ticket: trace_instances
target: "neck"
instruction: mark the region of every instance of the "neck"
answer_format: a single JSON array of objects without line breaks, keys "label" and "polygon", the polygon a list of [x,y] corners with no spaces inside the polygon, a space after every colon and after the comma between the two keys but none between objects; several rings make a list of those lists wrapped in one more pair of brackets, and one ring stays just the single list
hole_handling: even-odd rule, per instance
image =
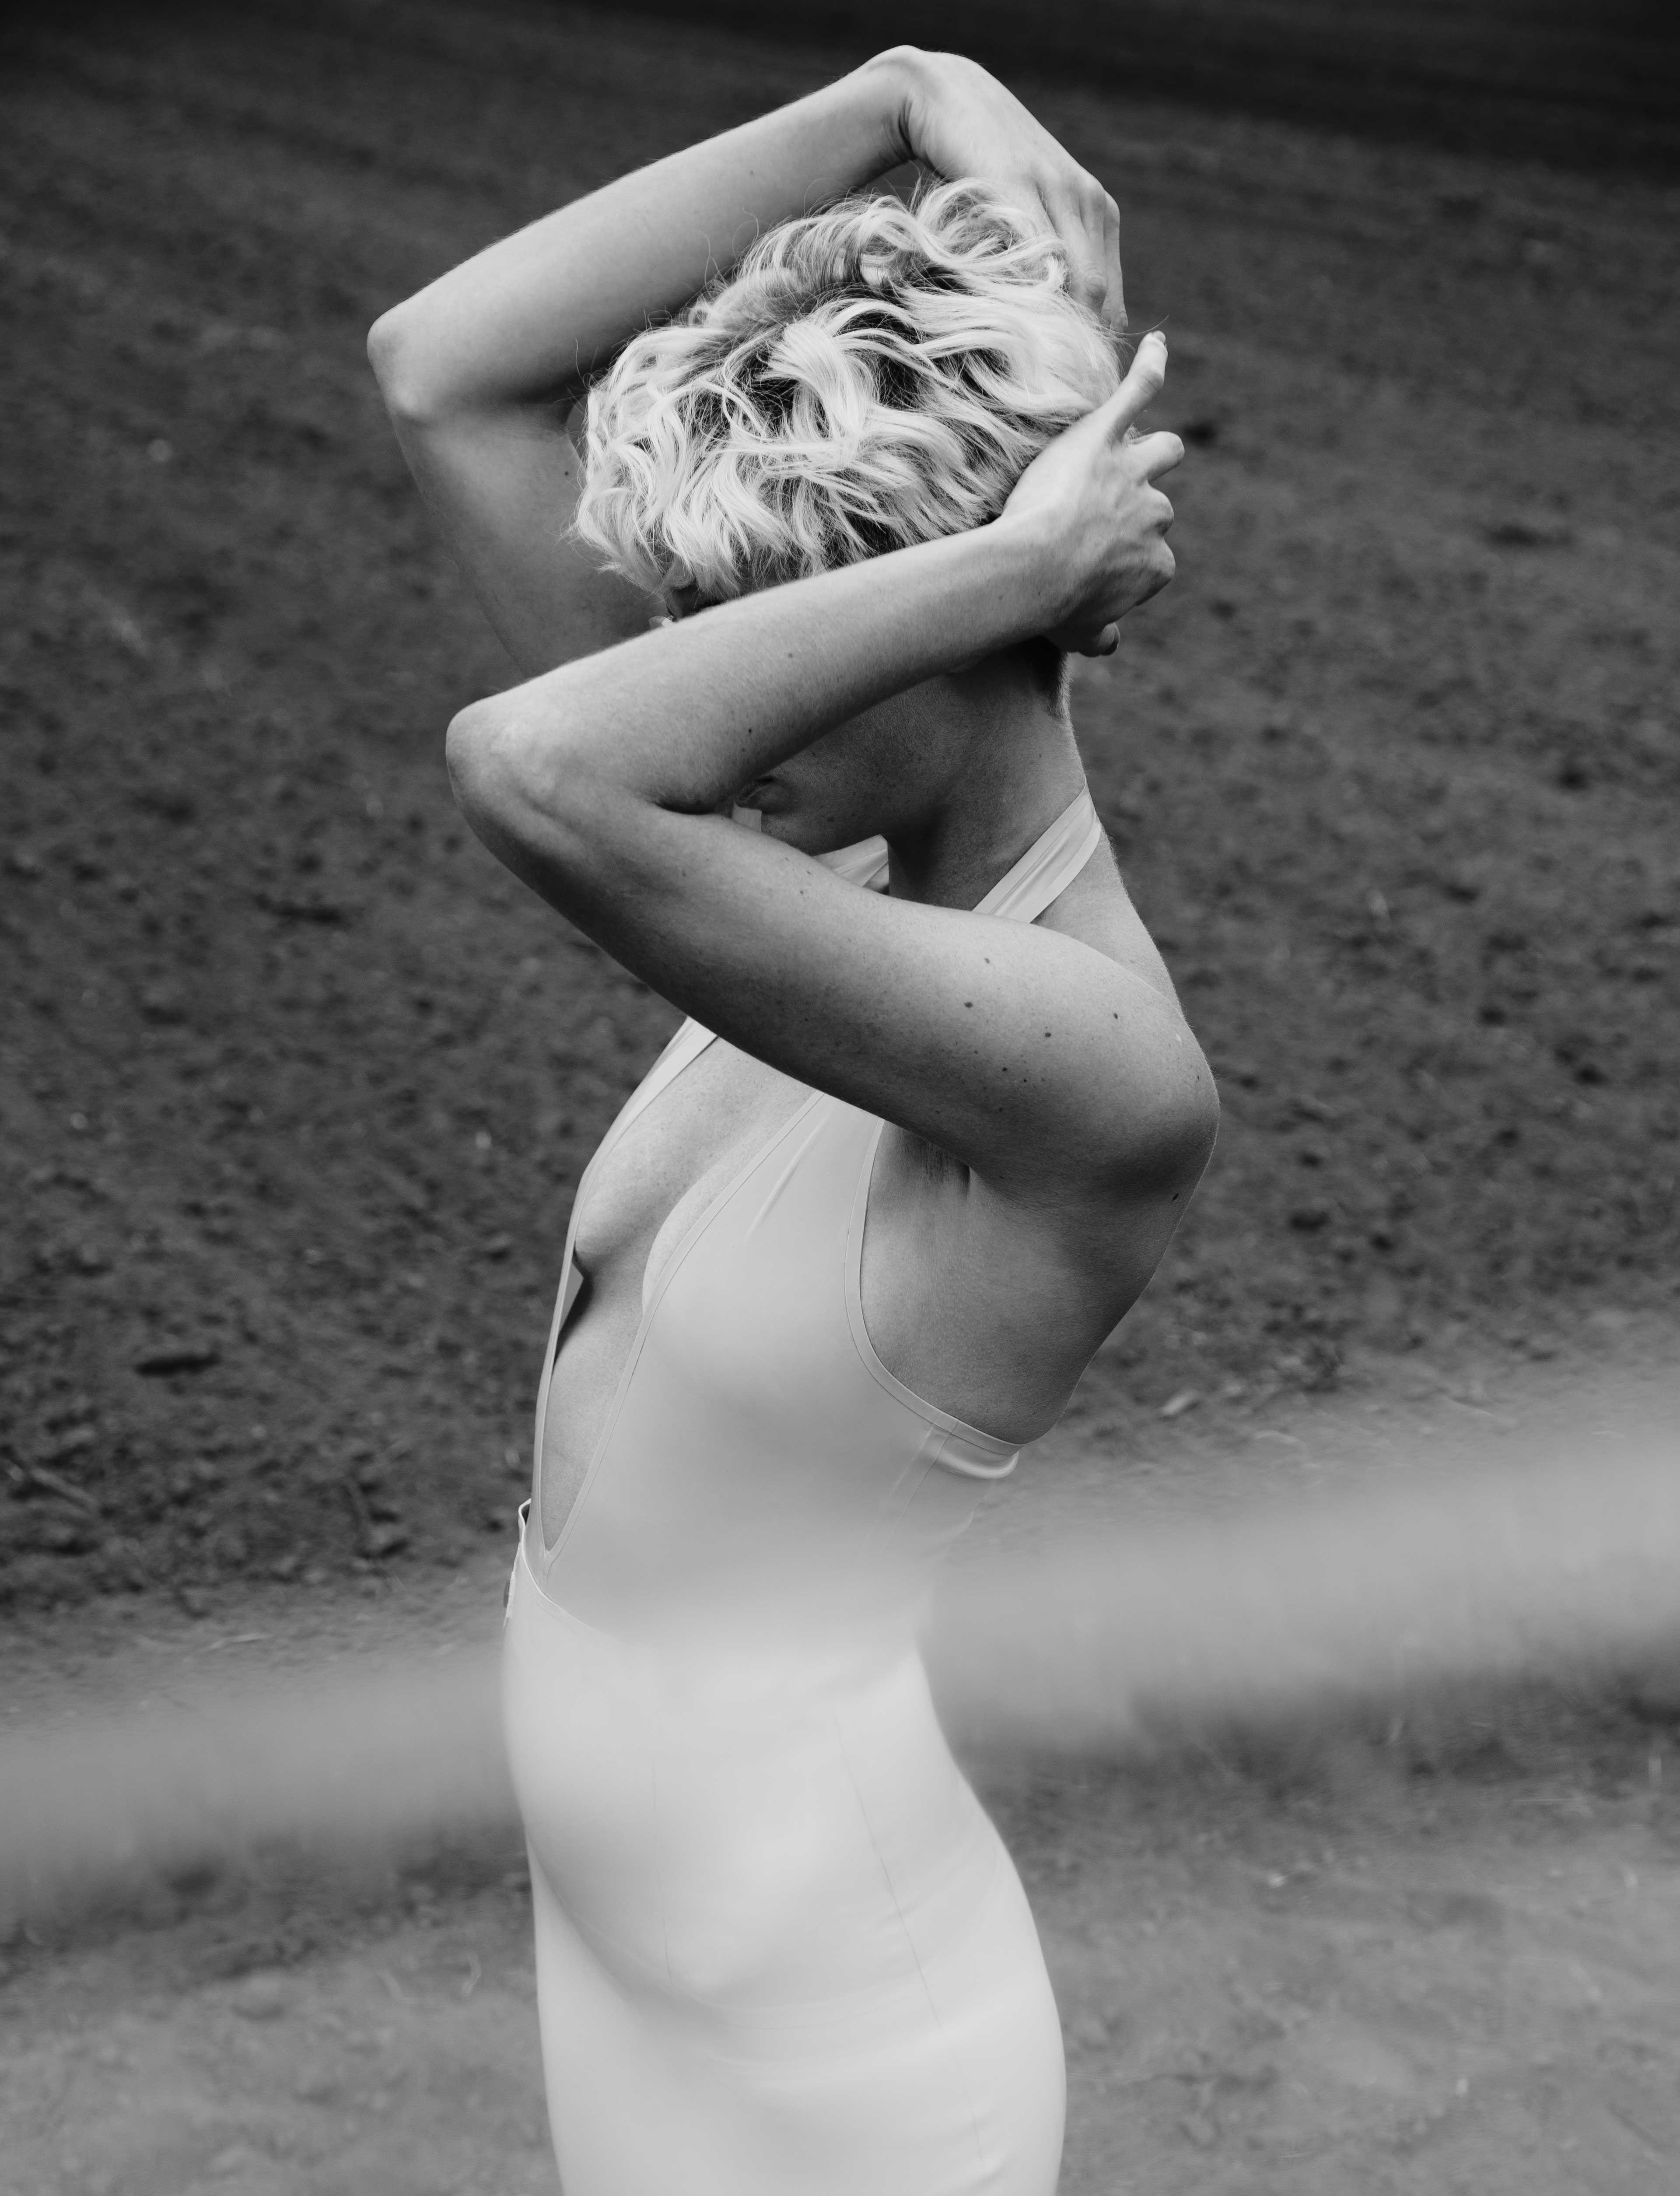
[{"label": "neck", "polygon": [[[892,895],[941,906],[973,909],[1068,806],[1084,786],[1084,772],[1070,722],[1064,713],[1049,709],[1041,694],[1014,681],[993,682],[950,697],[966,719],[965,737],[955,743],[955,766],[944,775],[937,798],[913,823],[887,834]],[[952,689],[970,686],[967,679],[951,679]]]}]

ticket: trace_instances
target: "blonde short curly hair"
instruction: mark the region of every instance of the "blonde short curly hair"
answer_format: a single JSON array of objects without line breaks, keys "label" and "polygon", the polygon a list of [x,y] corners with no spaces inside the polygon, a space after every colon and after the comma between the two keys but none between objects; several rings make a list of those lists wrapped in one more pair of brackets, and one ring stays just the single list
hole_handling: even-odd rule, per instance
[{"label": "blonde short curly hair", "polygon": [[909,206],[888,195],[857,197],[771,228],[678,317],[630,341],[588,396],[585,480],[575,531],[612,569],[680,604],[710,603],[979,526],[996,517],[1026,465],[1052,438],[1118,387],[1117,350],[1094,315],[1071,295],[1061,248],[982,185],[969,180],[927,188]]}]

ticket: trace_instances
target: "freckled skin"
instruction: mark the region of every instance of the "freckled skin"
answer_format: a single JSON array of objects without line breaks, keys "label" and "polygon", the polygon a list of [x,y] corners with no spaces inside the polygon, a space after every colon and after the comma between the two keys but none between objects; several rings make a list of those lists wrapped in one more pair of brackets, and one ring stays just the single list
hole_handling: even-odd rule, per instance
[{"label": "freckled skin", "polygon": [[[875,1346],[898,1376],[964,1419],[1024,1438],[1054,1421],[1081,1368],[1152,1272],[1213,1136],[1213,1085],[1106,845],[1040,922],[990,927],[966,915],[1079,791],[1083,771],[1065,707],[1046,696],[1043,644],[1106,651],[1121,618],[1170,576],[1169,505],[1154,483],[1183,454],[1175,437],[1134,431],[1165,373],[1164,345],[1146,338],[1119,393],[1043,450],[990,525],[649,627],[655,603],[588,562],[566,526],[580,491],[578,454],[553,419],[630,333],[681,306],[713,269],[716,239],[803,211],[820,173],[825,195],[869,182],[880,137],[847,95],[750,126],[751,170],[728,138],[626,179],[492,247],[386,317],[370,344],[406,454],[527,682],[463,711],[450,729],[449,764],[468,819],[508,866],[625,965],[722,1038],[615,1148],[579,1222],[588,1292],[567,1349],[576,1392],[550,1419],[585,1442],[610,1401],[649,1252],[713,1195],[742,1145],[820,1088],[886,1120],[864,1239],[865,1306]],[[880,833],[890,847],[891,895],[862,895],[800,860]],[[732,800],[759,812],[757,834],[724,821]],[[1077,215],[1063,242],[1085,254]]]},{"label": "freckled skin", "polygon": [[[635,1378],[643,1294],[814,1091],[875,1169],[839,1180],[829,1231],[788,1162],[756,1282],[785,1288],[804,1268],[833,1326],[832,1439],[819,1450],[796,1362],[823,1315],[798,1309],[784,1338],[738,1334],[754,1282],[746,1262],[713,1270],[712,1307],[744,1349],[733,1386],[689,1385],[648,1409],[673,1477],[635,1477],[618,1576],[649,1576],[667,1623],[706,1563],[706,1523],[724,1523],[750,1609],[765,1523],[822,1463],[815,1553],[832,1554],[831,1488],[861,1501],[871,1557],[890,1554],[881,1497],[929,1458],[928,1419],[945,1412],[997,1436],[999,1457],[1054,1422],[1083,1364],[1152,1272],[1213,1136],[1212,1088],[1163,967],[1090,818],[1073,726],[1043,675],[1057,650],[1111,649],[1117,622],[1170,577],[1169,506],[1154,482],[1182,455],[1175,437],[1132,432],[1164,372],[1164,346],[1146,338],[1123,387],[1038,454],[990,523],[666,621],[649,632],[650,601],[586,564],[571,529],[579,465],[555,418],[633,333],[682,307],[729,242],[867,183],[910,156],[1049,216],[1076,294],[1123,321],[1113,202],[974,64],[902,51],[787,109],[621,179],[494,246],[386,318],[372,344],[406,452],[525,679],[459,712],[446,752],[462,810],[505,866],[633,974],[715,1035],[604,1150],[574,1222],[583,1280],[547,1392],[536,1540]],[[676,1718],[663,1673],[604,1629],[587,1650],[541,1606],[528,1540],[509,1611],[510,1737],[534,1864],[541,2009],[563,2179],[598,2196],[693,2181],[746,2196],[842,2186],[895,2196],[973,2183],[1046,2189],[1054,2182],[1064,2088],[1059,2027],[1031,1916],[915,1685],[869,1668],[847,1702],[825,1671],[813,1698],[765,1632],[776,1725],[762,1735],[740,1689],[732,1609],[726,1708],[709,1730],[704,1627],[672,1640],[689,1659]],[[1027,888],[1011,920],[976,910],[1037,841],[1068,853],[1053,905]],[[766,2043],[761,1979],[787,1976],[806,2007],[844,2006],[845,2023]],[[889,893],[866,893],[811,858],[880,833],[889,847]],[[889,1883],[853,1802],[896,1783]],[[840,1242],[857,1247],[864,1338],[834,1290]],[[603,1852],[605,1927],[567,1905]],[[903,1916],[915,1908],[915,1960],[940,1989],[904,1992]],[[899,1428],[869,1479],[870,1407],[884,1397]],[[940,1463],[987,1450],[957,1429],[941,1430]],[[667,1777],[657,1725],[680,1723]],[[944,1497],[907,1521],[924,1541]]]}]

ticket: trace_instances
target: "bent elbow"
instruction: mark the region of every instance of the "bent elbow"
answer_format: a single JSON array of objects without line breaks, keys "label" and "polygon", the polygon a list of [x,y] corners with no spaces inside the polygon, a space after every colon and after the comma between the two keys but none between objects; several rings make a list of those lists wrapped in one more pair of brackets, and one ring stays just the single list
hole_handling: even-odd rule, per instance
[{"label": "bent elbow", "polygon": [[424,426],[435,415],[436,406],[424,383],[414,338],[403,306],[398,305],[382,314],[371,327],[367,340],[367,358],[388,411],[394,421],[413,426]]},{"label": "bent elbow", "polygon": [[551,710],[536,718],[516,691],[470,703],[450,720],[445,739],[446,766],[457,806],[476,836],[529,882],[541,877],[546,890],[587,870],[607,835],[611,794],[594,772],[578,766]]},{"label": "bent elbow", "polygon": [[1163,1077],[1134,1121],[1124,1169],[1134,1185],[1144,1182],[1178,1199],[1193,1190],[1208,1165],[1216,1141],[1221,1108],[1213,1077],[1204,1055],[1187,1031],[1184,1032],[1184,1051],[1169,1075]]},{"label": "bent elbow", "polygon": [[383,392],[395,381],[406,343],[401,329],[401,307],[389,309],[376,319],[368,332],[366,348],[369,364]]},{"label": "bent elbow", "polygon": [[1196,1072],[1192,1087],[1181,1095],[1176,1109],[1181,1164],[1191,1186],[1198,1181],[1208,1165],[1215,1146],[1221,1118],[1221,1105],[1212,1073],[1198,1048],[1195,1064]]},{"label": "bent elbow", "polygon": [[446,766],[457,806],[475,827],[494,822],[507,809],[515,777],[510,767],[507,727],[494,699],[474,702],[457,713],[447,725],[445,740]]}]

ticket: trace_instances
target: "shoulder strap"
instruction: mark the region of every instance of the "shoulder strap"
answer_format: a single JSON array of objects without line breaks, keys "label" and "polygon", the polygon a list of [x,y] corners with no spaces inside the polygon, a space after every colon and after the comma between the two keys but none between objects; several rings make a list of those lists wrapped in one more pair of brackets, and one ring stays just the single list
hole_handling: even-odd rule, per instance
[{"label": "shoulder strap", "polygon": [[885,838],[877,835],[840,849],[815,857],[819,862],[845,881],[870,890],[885,891],[888,870],[888,852]]},{"label": "shoulder strap", "polygon": [[[888,849],[884,837],[876,835],[866,840],[813,857],[844,881],[873,891],[882,892],[886,890],[888,873]],[[743,828],[758,833],[762,830],[763,819],[761,812],[736,806],[732,812],[732,820]]]},{"label": "shoulder strap", "polygon": [[1080,794],[982,900],[974,911],[1029,923],[1046,910],[1082,870],[1101,839],[1103,830],[1087,787]]},{"label": "shoulder strap", "polygon": [[[1102,838],[1102,828],[1087,788],[1079,795],[981,901],[975,911],[1029,922],[1045,911],[1082,870]],[[877,836],[816,858],[845,881],[875,891],[885,890],[889,861],[885,839]]]},{"label": "shoulder strap", "polygon": [[589,1164],[592,1169],[656,1097],[715,1040],[715,1034],[691,1018],[684,1020],[608,1129]]}]

